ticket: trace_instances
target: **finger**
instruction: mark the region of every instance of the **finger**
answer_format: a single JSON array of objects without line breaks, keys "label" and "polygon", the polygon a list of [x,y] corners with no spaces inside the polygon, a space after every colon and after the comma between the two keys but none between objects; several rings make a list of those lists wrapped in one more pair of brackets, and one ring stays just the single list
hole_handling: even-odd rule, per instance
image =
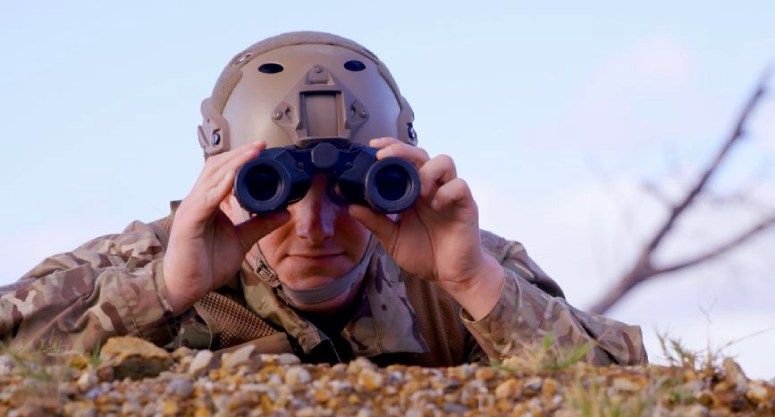
[{"label": "finger", "polygon": [[383,159],[389,157],[396,157],[404,159],[410,162],[418,168],[418,169],[430,159],[429,155],[424,149],[400,142],[391,144],[381,149],[377,153],[377,159]]},{"label": "finger", "polygon": [[211,183],[220,182],[220,179],[225,175],[234,174],[246,163],[257,156],[265,149],[266,145],[263,141],[253,144],[249,144],[250,146],[242,146],[234,150],[233,154],[228,155],[228,159],[219,163],[213,171],[211,175]]},{"label": "finger", "polygon": [[186,207],[192,209],[200,220],[210,217],[223,199],[228,195],[232,188],[237,168],[260,153],[266,146],[265,142],[261,141],[241,146],[233,150],[209,158],[192,190],[184,201]]},{"label": "finger", "polygon": [[457,177],[456,169],[453,159],[447,155],[442,154],[435,157],[423,165],[419,170],[419,174],[421,182],[421,194],[423,197],[430,198],[436,193],[437,189]]},{"label": "finger", "polygon": [[353,204],[347,207],[350,215],[361,223],[367,228],[373,232],[376,237],[380,240],[385,248],[390,248],[394,240],[397,229],[396,223],[384,215],[373,211],[367,207]]},{"label": "finger", "polygon": [[258,152],[266,148],[266,141],[257,141],[242,145],[236,148],[223,153],[208,157],[203,168],[203,174],[209,175],[220,170],[225,165],[229,164],[236,157],[248,158],[253,155],[257,155]]},{"label": "finger", "polygon": [[261,215],[255,216],[235,226],[240,241],[245,251],[249,250],[257,241],[291,219],[290,214],[287,210],[283,210],[265,215]]},{"label": "finger", "polygon": [[396,138],[392,137],[382,137],[378,138],[370,139],[369,146],[377,148],[383,148],[389,145],[397,143],[403,143]]},{"label": "finger", "polygon": [[462,178],[455,178],[438,188],[434,197],[431,203],[431,208],[436,211],[443,211],[455,206],[460,207],[476,206],[468,184]]}]

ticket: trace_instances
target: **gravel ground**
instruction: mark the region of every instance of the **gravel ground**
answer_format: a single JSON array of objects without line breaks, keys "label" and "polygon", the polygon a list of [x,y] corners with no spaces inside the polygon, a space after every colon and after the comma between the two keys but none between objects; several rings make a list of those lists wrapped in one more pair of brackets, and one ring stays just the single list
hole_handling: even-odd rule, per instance
[{"label": "gravel ground", "polygon": [[704,368],[648,366],[644,367],[592,367],[581,363],[553,370],[514,357],[494,366],[471,364],[448,368],[425,368],[394,365],[382,369],[362,357],[348,364],[326,365],[304,365],[291,354],[271,355],[256,354],[250,345],[226,354],[182,348],[170,354],[138,339],[117,337],[105,344],[100,355],[60,354],[22,356],[8,352],[0,355],[0,415],[15,416],[233,416],[396,416],[419,417],[442,416],[729,416],[775,416],[775,386],[772,381],[749,380],[735,362],[728,358],[717,366]]}]

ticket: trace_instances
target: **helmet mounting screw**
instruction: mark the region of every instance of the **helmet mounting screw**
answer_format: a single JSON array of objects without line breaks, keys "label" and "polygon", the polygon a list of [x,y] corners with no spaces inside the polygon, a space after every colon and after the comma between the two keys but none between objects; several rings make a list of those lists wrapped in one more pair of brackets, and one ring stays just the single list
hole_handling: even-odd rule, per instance
[{"label": "helmet mounting screw", "polygon": [[324,70],[323,69],[320,65],[316,65],[313,67],[313,71],[316,73],[320,73]]},{"label": "helmet mounting screw", "polygon": [[276,110],[272,113],[272,117],[274,120],[278,120],[282,118],[282,113],[278,110]]},{"label": "helmet mounting screw", "polygon": [[216,146],[220,144],[221,140],[220,132],[218,130],[211,132],[211,144],[212,146]]}]

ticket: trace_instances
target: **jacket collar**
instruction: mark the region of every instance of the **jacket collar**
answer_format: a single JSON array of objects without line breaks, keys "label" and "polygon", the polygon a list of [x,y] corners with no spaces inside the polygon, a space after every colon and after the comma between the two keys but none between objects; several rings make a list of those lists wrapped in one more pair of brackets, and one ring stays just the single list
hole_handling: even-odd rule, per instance
[{"label": "jacket collar", "polygon": [[[384,353],[422,353],[430,351],[421,334],[417,316],[408,299],[400,268],[395,263],[378,244],[372,256],[364,279],[362,295],[356,301],[353,315],[340,334],[350,345],[355,355],[371,357]],[[255,272],[245,262],[240,278],[247,305],[259,316],[284,329],[289,335],[297,340],[306,354],[328,337],[313,324],[299,315],[289,304],[276,274],[263,259],[259,257]]]}]

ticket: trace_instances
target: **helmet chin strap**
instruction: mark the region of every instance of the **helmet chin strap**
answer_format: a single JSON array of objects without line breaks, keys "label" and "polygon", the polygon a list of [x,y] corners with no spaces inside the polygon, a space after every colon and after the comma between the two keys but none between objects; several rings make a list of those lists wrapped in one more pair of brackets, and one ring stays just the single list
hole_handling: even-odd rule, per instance
[{"label": "helmet chin strap", "polygon": [[343,294],[349,293],[361,280],[365,275],[373,252],[376,246],[376,240],[372,235],[369,239],[366,249],[362,258],[357,265],[343,275],[323,285],[313,288],[296,290],[291,288],[280,280],[280,285],[283,291],[293,306],[298,307],[301,305],[314,305],[323,303],[333,299]]}]

